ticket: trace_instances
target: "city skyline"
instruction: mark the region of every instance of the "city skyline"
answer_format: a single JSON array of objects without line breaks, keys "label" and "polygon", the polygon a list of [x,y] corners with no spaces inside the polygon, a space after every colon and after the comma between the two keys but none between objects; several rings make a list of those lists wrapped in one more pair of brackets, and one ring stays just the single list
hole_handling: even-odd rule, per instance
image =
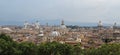
[{"label": "city skyline", "polygon": [[120,17],[120,10],[119,12],[120,6],[120,1],[118,0],[89,0],[91,1],[87,0],[50,0],[52,1],[48,0],[19,0],[13,1],[15,0],[1,0],[0,3],[0,25],[5,25],[10,24],[15,25],[19,24],[22,25],[24,21],[35,22],[37,20],[39,20],[41,24],[47,24],[45,23],[54,24],[52,25],[56,24],[60,24],[59,22],[63,19],[67,25],[86,25],[84,26],[91,25],[89,24],[96,26],[94,25],[98,25],[97,24],[100,19],[102,22],[103,23],[109,25],[113,25],[116,21],[117,25],[120,25],[119,19]]}]

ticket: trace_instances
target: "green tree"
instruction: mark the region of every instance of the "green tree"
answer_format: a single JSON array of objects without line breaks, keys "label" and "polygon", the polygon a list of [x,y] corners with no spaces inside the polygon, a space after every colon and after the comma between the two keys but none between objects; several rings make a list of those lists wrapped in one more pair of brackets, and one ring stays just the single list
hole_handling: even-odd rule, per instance
[{"label": "green tree", "polygon": [[72,53],[72,47],[70,45],[57,43],[58,42],[51,42],[53,43],[49,43],[41,44],[39,45],[38,50],[39,55],[71,55]]},{"label": "green tree", "polygon": [[75,46],[73,47],[74,55],[83,55],[83,51],[80,46]]},{"label": "green tree", "polygon": [[20,51],[15,47],[17,47],[17,43],[8,41],[3,40],[5,39],[0,39],[0,55],[17,55],[21,53],[21,51]]},{"label": "green tree", "polygon": [[9,35],[8,37],[6,34],[0,34],[0,55],[17,55],[21,53],[20,51],[16,49],[16,48],[18,44],[16,42],[12,41],[12,40]]},{"label": "green tree", "polygon": [[11,37],[3,33],[1,34],[0,35],[0,39],[4,39],[4,40],[12,42],[13,41],[12,38],[9,38]]},{"label": "green tree", "polygon": [[22,51],[22,55],[37,55],[37,46],[35,44],[27,42],[22,42],[24,43],[20,43],[17,48],[18,49],[21,51]]}]

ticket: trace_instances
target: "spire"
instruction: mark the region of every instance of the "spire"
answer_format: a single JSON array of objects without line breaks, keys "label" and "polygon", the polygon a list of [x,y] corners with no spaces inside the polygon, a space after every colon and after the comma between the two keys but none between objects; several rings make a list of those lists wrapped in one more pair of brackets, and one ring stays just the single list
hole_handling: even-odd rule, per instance
[{"label": "spire", "polygon": [[47,28],[48,27],[48,23],[46,23]]},{"label": "spire", "polygon": [[62,20],[61,23],[61,25],[64,25],[64,20]]},{"label": "spire", "polygon": [[114,25],[115,26],[118,24],[115,22]]}]

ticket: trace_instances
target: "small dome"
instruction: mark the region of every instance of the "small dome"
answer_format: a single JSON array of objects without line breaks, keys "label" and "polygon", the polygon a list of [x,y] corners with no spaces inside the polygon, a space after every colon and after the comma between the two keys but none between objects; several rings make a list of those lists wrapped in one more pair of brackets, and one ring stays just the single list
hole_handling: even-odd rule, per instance
[{"label": "small dome", "polygon": [[60,35],[61,34],[57,31],[52,31],[51,34],[51,36],[55,37]]},{"label": "small dome", "polygon": [[40,31],[40,33],[43,33],[43,31]]},{"label": "small dome", "polygon": [[40,31],[39,35],[37,36],[44,36],[43,31]]},{"label": "small dome", "polygon": [[65,40],[70,41],[75,41],[75,39],[73,38],[68,38]]},{"label": "small dome", "polygon": [[37,36],[42,36],[40,37],[44,36],[44,34],[40,34]]}]

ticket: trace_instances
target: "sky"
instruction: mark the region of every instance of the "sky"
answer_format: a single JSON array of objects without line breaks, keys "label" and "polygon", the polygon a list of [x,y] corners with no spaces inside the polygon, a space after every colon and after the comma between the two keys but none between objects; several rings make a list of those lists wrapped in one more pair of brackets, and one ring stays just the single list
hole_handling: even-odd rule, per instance
[{"label": "sky", "polygon": [[65,24],[71,25],[69,24],[75,25],[79,25],[79,24],[83,25],[84,24],[86,25],[98,23],[99,20],[103,22],[101,23],[109,24],[113,24],[115,21],[119,26],[120,24],[120,0],[0,0],[0,25],[12,24],[16,25],[19,24],[23,24],[24,21],[33,22],[37,21],[36,20],[40,21],[41,24],[49,23],[54,24],[59,24],[60,21],[63,20],[67,23]]}]

